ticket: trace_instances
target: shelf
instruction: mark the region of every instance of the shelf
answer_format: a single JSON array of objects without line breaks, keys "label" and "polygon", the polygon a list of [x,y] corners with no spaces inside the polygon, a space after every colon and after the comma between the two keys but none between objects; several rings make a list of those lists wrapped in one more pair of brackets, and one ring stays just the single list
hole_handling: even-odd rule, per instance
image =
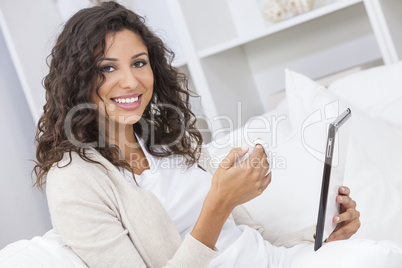
[{"label": "shelf", "polygon": [[300,24],[320,17],[325,15],[345,8],[354,5],[358,3],[363,2],[363,0],[339,0],[335,2],[321,7],[319,7],[314,9],[308,12],[285,20],[281,22],[276,23],[269,26],[265,29],[259,32],[255,32],[247,36],[239,37],[212,47],[205,49],[199,51],[198,56],[201,58],[205,58],[217,54],[235,47],[240,46],[247,43],[272,34],[292,27]]},{"label": "shelf", "polygon": [[314,79],[327,76],[331,74],[381,58],[381,54],[376,41],[364,3],[360,2],[347,8],[337,10],[315,20],[310,20],[274,34],[265,36],[253,41],[237,46],[201,60],[209,86],[215,97],[227,100],[224,105],[220,102],[216,103],[219,114],[228,114],[233,118],[236,114],[234,104],[239,100],[243,101],[243,106],[242,113],[246,117],[267,112],[273,108],[269,105],[271,95],[285,88],[285,80],[284,69],[287,68],[304,74]]}]

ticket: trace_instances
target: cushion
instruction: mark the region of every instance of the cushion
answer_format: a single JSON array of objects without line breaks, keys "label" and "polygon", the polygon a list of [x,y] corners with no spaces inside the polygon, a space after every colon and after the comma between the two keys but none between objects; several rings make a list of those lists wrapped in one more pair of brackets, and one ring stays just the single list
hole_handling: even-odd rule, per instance
[{"label": "cushion", "polygon": [[65,268],[77,267],[75,268],[87,267],[73,251],[63,243],[59,235],[53,230],[51,230],[42,237],[38,236],[33,238],[30,240],[20,240],[7,246],[0,251],[0,268],[6,268],[10,267],[19,268],[25,267],[34,268],[52,268],[56,267]]},{"label": "cushion", "polygon": [[392,65],[381,66],[355,73],[336,80],[329,86],[329,90],[349,103],[352,104],[373,118],[377,118],[385,122],[391,127],[395,129],[402,134],[402,105],[402,61]]},{"label": "cushion", "polygon": [[374,122],[371,124],[361,124],[362,128],[360,133],[366,145],[371,149],[367,151],[384,174],[395,185],[402,191],[402,181],[399,174],[402,174],[402,158],[400,157],[402,129],[402,61],[393,65],[381,66],[355,73],[336,80],[329,86],[329,90],[334,94],[348,103],[366,115],[365,122]]}]

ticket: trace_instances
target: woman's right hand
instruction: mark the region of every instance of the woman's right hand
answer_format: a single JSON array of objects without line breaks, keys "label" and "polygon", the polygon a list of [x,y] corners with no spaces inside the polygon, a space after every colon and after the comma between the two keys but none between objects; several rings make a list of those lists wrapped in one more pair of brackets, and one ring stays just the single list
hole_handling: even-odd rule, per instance
[{"label": "woman's right hand", "polygon": [[234,148],[229,153],[220,163],[212,179],[212,184],[209,192],[207,198],[212,198],[219,201],[219,203],[226,206],[230,211],[235,207],[248,201],[249,201],[258,196],[265,190],[271,181],[271,172],[265,176],[269,168],[269,164],[267,158],[264,148],[258,143],[249,158],[238,164],[234,165],[237,159],[244,156],[248,150],[247,146],[245,150],[241,148]]},{"label": "woman's right hand", "polygon": [[265,176],[269,167],[267,156],[261,145],[257,145],[249,158],[238,164],[234,165],[235,161],[246,154],[249,149],[244,150],[240,148],[232,149],[226,157],[221,162],[212,179],[211,187],[204,202],[201,212],[191,234],[196,239],[205,245],[213,249],[222,229],[224,223],[234,208],[238,205],[246,202],[261,194],[271,182],[271,173]]}]

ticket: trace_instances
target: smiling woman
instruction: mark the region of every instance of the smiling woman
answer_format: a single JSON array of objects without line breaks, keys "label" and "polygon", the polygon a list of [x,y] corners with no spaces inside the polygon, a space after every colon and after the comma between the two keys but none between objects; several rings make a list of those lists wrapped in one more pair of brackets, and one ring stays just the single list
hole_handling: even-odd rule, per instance
[{"label": "smiling woman", "polygon": [[[111,32],[106,35],[106,52],[104,57],[99,64],[99,69],[104,73],[105,79],[101,87],[97,90],[93,90],[93,101],[98,104],[100,111],[107,113],[108,117],[117,123],[132,124],[136,123],[141,118],[153,95],[153,85],[154,81],[152,69],[149,63],[148,51],[146,47],[139,36],[130,30],[125,29],[118,32]],[[128,129],[133,136],[132,130]]]},{"label": "smiling woman", "polygon": [[[208,154],[202,150],[202,136],[195,126],[195,118],[191,110],[186,78],[170,65],[174,55],[146,26],[142,18],[117,3],[107,2],[100,6],[80,10],[67,22],[52,51],[49,73],[45,78],[46,102],[43,115],[39,121],[36,139],[37,143],[36,185],[41,188],[45,183],[49,209],[54,229],[68,247],[90,267],[300,267],[302,261],[308,268],[310,259],[324,267],[329,254],[311,256],[314,226],[279,237],[256,224],[241,205],[260,195],[272,181],[266,153],[262,145],[257,145],[248,158],[238,165],[234,163],[248,152],[248,148],[235,148],[221,161],[219,167],[210,173]],[[342,213],[338,217],[339,228],[330,235],[330,240],[347,239],[359,229],[359,213],[347,187],[340,190]],[[341,244],[343,254],[354,252],[355,242]],[[387,260],[393,262],[402,256],[392,252]],[[376,248],[372,247],[370,258],[377,258]],[[332,254],[332,259],[338,258],[339,254]],[[302,244],[290,249],[282,248]]]},{"label": "smiling woman", "polygon": [[[145,26],[141,17],[113,2],[108,2],[96,7],[81,10],[68,21],[55,46],[52,50],[49,74],[43,79],[47,97],[43,115],[38,123],[37,142],[37,164],[34,171],[37,176],[36,185],[40,187],[45,183],[45,178],[52,165],[59,162],[65,153],[75,152],[84,159],[88,160],[84,148],[93,147],[104,157],[116,166],[132,169],[127,160],[136,157],[131,155],[139,152],[133,131],[144,140],[146,149],[156,156],[167,156],[173,154],[185,156],[189,166],[197,161],[203,137],[195,127],[195,117],[190,108],[189,101],[190,94],[187,78],[170,65],[175,55],[163,44],[164,43]],[[156,146],[170,144],[157,150]],[[153,116],[158,112],[158,117]]]}]

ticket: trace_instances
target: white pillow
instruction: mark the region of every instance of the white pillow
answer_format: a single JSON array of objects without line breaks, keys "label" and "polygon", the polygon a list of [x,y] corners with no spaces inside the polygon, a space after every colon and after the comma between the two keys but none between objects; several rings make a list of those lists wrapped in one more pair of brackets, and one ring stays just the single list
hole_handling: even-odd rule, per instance
[{"label": "white pillow", "polygon": [[402,134],[402,61],[392,65],[380,66],[352,74],[336,80],[329,86],[329,90],[344,100],[358,108],[372,117],[379,119],[385,122]]},{"label": "white pillow", "polygon": [[73,267],[78,268],[82,268],[87,267],[73,251],[63,243],[59,235],[53,230],[51,230],[42,237],[37,236],[29,240],[21,240],[8,245],[0,251],[0,268],[18,267],[41,268],[52,268],[57,267],[64,268],[69,268]]},{"label": "white pillow", "polygon": [[289,120],[292,126],[290,134],[276,147],[270,148],[274,156],[272,169],[273,175],[271,184],[263,194],[245,205],[255,220],[263,225],[266,229],[273,230],[280,234],[295,231],[316,224],[322,176],[326,131],[327,125],[343,111],[342,103],[338,103],[334,96],[330,96],[324,87],[297,73],[286,70],[286,99],[288,103]]},{"label": "white pillow", "polygon": [[[319,110],[323,118],[326,112],[330,115],[325,118],[331,118],[335,111],[333,104],[338,98],[324,88],[307,77],[287,70],[286,81],[286,89],[290,120],[292,124],[292,133],[272,151],[286,160],[286,168],[273,167],[273,180],[268,189],[260,196],[245,205],[255,220],[261,224],[267,229],[273,230],[280,234],[297,230],[316,223],[323,165],[322,161],[313,156],[302,143],[302,125],[311,114],[316,114]],[[400,149],[402,139],[390,129],[386,128],[382,122],[369,117],[352,106],[352,126],[345,175],[345,184],[351,188],[353,199],[357,201],[358,208],[361,213],[362,225],[356,237],[361,237],[375,239],[388,239],[402,242],[402,233],[399,228],[402,224],[402,193],[393,177],[388,178],[383,169],[383,165],[378,163],[381,159],[387,161],[386,154],[380,155],[378,151],[387,146],[388,141]],[[309,147],[324,151],[322,135],[328,121],[324,120],[320,123],[314,124],[304,130],[304,138]],[[338,111],[342,111],[344,104],[339,101]],[[396,172],[393,176],[400,176]]]},{"label": "white pillow", "polygon": [[[402,179],[400,179],[402,172],[402,157],[400,156],[402,148],[401,137],[402,139],[402,62],[395,64],[373,68],[356,73],[337,79],[330,85],[329,90],[334,94],[373,119],[371,125],[367,124],[362,124],[365,130],[361,129],[360,133],[365,142],[365,145],[369,148],[368,152],[384,174],[392,183],[402,190]],[[367,118],[366,121],[371,121]]]}]

